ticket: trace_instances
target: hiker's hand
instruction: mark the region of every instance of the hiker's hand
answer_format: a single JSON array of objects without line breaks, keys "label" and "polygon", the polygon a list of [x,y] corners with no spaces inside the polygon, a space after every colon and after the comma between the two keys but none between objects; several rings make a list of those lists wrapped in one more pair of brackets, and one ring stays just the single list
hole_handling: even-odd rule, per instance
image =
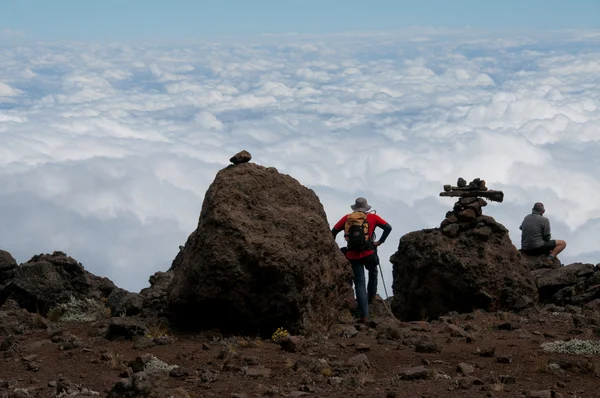
[{"label": "hiker's hand", "polygon": [[377,247],[381,245],[381,242],[379,241],[377,241],[373,243],[375,247]]}]

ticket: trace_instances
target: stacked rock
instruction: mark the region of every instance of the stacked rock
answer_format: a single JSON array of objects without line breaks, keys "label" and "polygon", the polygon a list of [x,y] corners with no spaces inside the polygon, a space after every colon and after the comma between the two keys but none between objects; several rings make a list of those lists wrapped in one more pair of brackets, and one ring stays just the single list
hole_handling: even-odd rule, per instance
[{"label": "stacked rock", "polygon": [[478,178],[475,179],[468,184],[463,178],[459,178],[457,182],[457,186],[444,185],[444,192],[440,193],[440,196],[459,197],[459,199],[454,205],[453,210],[448,212],[440,227],[443,234],[449,237],[456,237],[461,230],[471,229],[476,227],[480,222],[479,217],[483,216],[482,207],[487,205],[486,199],[494,201],[502,202],[503,198],[503,193],[499,191],[488,190],[485,181]]}]

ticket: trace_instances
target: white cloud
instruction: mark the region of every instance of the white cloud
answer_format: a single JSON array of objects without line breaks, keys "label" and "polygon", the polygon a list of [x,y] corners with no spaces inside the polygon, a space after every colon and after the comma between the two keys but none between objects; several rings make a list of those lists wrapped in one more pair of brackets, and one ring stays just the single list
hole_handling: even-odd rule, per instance
[{"label": "white cloud", "polygon": [[14,88],[0,81],[0,97],[13,97],[17,96],[21,94],[21,91]]},{"label": "white cloud", "polygon": [[600,35],[590,31],[529,35],[524,39],[478,32],[420,28],[398,33],[318,36],[266,36],[259,41],[222,42],[167,46],[48,44],[9,46],[0,56],[3,73],[0,85],[0,210],[0,243],[22,261],[39,252],[64,250],[85,264],[92,272],[107,276],[123,287],[136,290],[146,286],[149,274],[168,268],[179,247],[196,226],[203,196],[218,170],[227,165],[230,155],[247,148],[257,163],[276,167],[317,191],[325,205],[331,225],[346,212],[356,196],[365,196],[395,230],[380,252],[389,292],[392,279],[389,259],[403,233],[438,225],[454,201],[438,196],[443,184],[454,183],[457,178],[485,178],[491,188],[505,190],[505,203],[488,205],[484,210],[511,229],[511,239],[519,246],[518,226],[535,201],[544,201],[556,237],[569,241],[562,261],[600,261],[595,239],[600,233],[600,96],[599,91]]}]

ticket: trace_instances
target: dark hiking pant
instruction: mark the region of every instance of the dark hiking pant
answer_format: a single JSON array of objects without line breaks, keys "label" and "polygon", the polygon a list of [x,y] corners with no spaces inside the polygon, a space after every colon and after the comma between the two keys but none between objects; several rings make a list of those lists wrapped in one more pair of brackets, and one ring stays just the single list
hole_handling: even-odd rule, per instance
[{"label": "dark hiking pant", "polygon": [[[360,259],[350,259],[349,261],[352,266],[354,277],[354,282],[358,308],[364,317],[369,317],[369,305],[373,300],[377,294],[378,270],[379,259],[377,253],[375,253]],[[368,284],[366,287],[365,274],[365,267],[368,272]]]}]

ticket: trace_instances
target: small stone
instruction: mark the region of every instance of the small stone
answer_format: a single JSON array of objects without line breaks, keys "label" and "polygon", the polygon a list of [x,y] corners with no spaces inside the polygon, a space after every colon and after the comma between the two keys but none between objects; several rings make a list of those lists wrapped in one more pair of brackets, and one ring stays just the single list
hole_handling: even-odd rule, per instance
[{"label": "small stone", "polygon": [[358,345],[357,343],[356,350],[359,352],[366,352],[370,350],[370,346],[369,344],[359,343]]},{"label": "small stone", "polygon": [[49,382],[48,383],[48,387],[55,387],[57,386],[57,382],[55,381],[51,381]]},{"label": "small stone", "polygon": [[434,341],[424,340],[426,341],[421,341],[416,344],[415,347],[415,351],[419,353],[437,353],[441,352],[441,347]]},{"label": "small stone", "polygon": [[466,197],[464,198],[460,198],[458,202],[464,206],[465,206],[478,201],[478,198],[474,197]]},{"label": "small stone", "polygon": [[247,151],[243,150],[238,153],[229,159],[231,163],[235,165],[249,162],[252,158],[251,154]]},{"label": "small stone", "polygon": [[343,378],[339,377],[332,377],[328,379],[328,383],[333,386],[338,386],[342,384]]},{"label": "small stone", "polygon": [[466,222],[474,221],[475,220],[477,216],[476,212],[472,209],[465,209],[460,211],[456,214],[459,221]]},{"label": "small stone", "polygon": [[470,335],[464,329],[454,324],[447,324],[445,327],[452,337],[467,337]]},{"label": "small stone", "polygon": [[527,396],[525,397],[532,398],[552,398],[556,397],[553,395],[551,390],[542,390],[540,391],[529,391],[529,393],[525,395]]},{"label": "small stone", "polygon": [[512,375],[501,375],[499,378],[501,383],[505,384],[506,385],[511,384],[515,384],[516,382],[516,377]]},{"label": "small stone", "polygon": [[561,388],[565,388],[566,386],[566,384],[565,383],[561,381],[557,381],[557,387]]},{"label": "small stone", "polygon": [[431,378],[431,374],[428,368],[421,366],[413,367],[405,370],[399,373],[397,377],[402,380],[410,380],[429,379]]},{"label": "small stone", "polygon": [[488,347],[480,349],[479,354],[479,356],[484,357],[494,357],[495,355],[495,347]]},{"label": "small stone", "polygon": [[450,224],[442,228],[442,233],[446,236],[450,238],[453,238],[459,235],[460,227],[458,224]]},{"label": "small stone", "polygon": [[246,372],[246,376],[253,378],[266,378],[270,377],[271,373],[271,369],[269,368],[262,367],[258,366],[254,366],[252,367],[248,367],[247,371]]},{"label": "small stone", "polygon": [[190,373],[186,368],[179,366],[177,366],[170,371],[169,374],[170,377],[178,378],[187,377]]},{"label": "small stone", "polygon": [[257,365],[259,364],[259,360],[257,356],[247,356],[243,358],[243,362],[248,365]]},{"label": "small stone", "polygon": [[474,372],[475,370],[474,366],[466,363],[459,363],[457,366],[457,372],[459,372],[463,374],[464,375],[468,375]]},{"label": "small stone", "polygon": [[340,337],[345,338],[352,338],[358,335],[358,333],[357,329],[353,326],[349,326],[345,328],[340,332]]},{"label": "small stone", "polygon": [[459,379],[459,387],[464,390],[470,389],[473,385],[474,378],[472,377],[466,377]]},{"label": "small stone", "polygon": [[33,362],[27,362],[25,366],[28,371],[32,371],[35,372],[39,371],[39,368],[40,364],[36,362],[32,361]]},{"label": "small stone", "polygon": [[519,326],[512,322],[505,322],[496,326],[497,331],[498,330],[502,330],[511,331],[516,330],[520,328]]},{"label": "small stone", "polygon": [[364,353],[361,353],[350,358],[346,361],[346,365],[351,368],[353,368],[359,371],[362,371],[370,368],[372,366],[371,365],[367,357]]},{"label": "small stone", "polygon": [[292,353],[299,352],[305,344],[305,336],[288,336],[283,338],[280,344],[281,347],[284,351]]},{"label": "small stone", "polygon": [[504,364],[508,364],[512,363],[512,357],[508,356],[500,356],[498,357],[497,358],[497,362],[500,363]]},{"label": "small stone", "polygon": [[202,350],[206,350],[204,351],[210,350],[210,346],[208,344],[204,343],[202,345]]},{"label": "small stone", "polygon": [[137,338],[134,344],[134,349],[143,350],[145,350],[153,347],[156,346],[155,342],[151,339],[147,337],[144,336],[144,337]]}]

